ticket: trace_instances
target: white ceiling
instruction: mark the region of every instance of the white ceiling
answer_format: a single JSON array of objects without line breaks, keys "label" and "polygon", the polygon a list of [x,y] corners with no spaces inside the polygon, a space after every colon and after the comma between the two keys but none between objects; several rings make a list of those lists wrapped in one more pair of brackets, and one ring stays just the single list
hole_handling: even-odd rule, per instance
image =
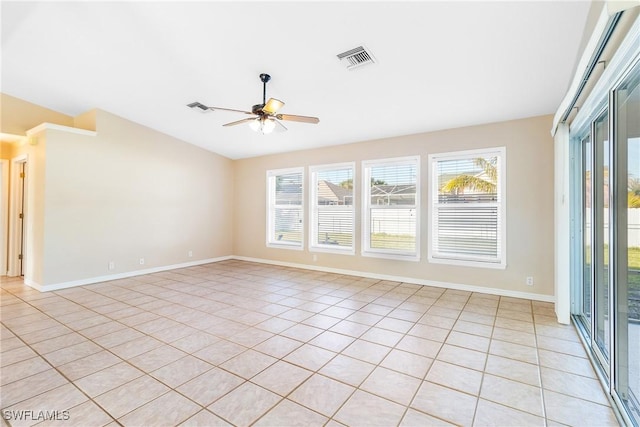
[{"label": "white ceiling", "polygon": [[[96,107],[234,159],[554,113],[569,85],[590,3],[586,1],[486,2],[111,2],[2,2],[2,92],[74,116]],[[262,88],[258,75],[264,71],[272,76],[267,95],[287,102],[280,112],[320,117],[319,125],[287,122],[288,132],[263,135],[254,133],[247,125],[223,128],[221,124],[246,117],[240,114],[219,111],[201,114],[185,106],[196,100],[208,105],[246,110],[262,100]],[[374,54],[377,63],[349,72],[335,55],[363,44]]]}]

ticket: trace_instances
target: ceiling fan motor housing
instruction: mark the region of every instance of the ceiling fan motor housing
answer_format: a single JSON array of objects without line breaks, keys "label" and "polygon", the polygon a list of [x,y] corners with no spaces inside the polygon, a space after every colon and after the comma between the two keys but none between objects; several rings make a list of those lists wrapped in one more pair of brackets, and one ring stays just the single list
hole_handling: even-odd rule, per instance
[{"label": "ceiling fan motor housing", "polygon": [[256,104],[252,106],[252,113],[260,116],[265,114],[263,110],[262,110],[265,105],[266,104]]}]

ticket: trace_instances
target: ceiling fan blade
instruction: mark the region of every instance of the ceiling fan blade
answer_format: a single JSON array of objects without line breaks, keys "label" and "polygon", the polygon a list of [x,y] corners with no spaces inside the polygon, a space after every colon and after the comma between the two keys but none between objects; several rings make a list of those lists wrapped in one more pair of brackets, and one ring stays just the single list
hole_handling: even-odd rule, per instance
[{"label": "ceiling fan blade", "polygon": [[280,120],[290,121],[294,121],[308,123],[316,124],[319,123],[319,118],[315,117],[295,115],[283,114],[278,114],[274,116]]},{"label": "ceiling fan blade", "polygon": [[210,109],[209,107],[201,103],[196,101],[186,105],[188,106],[188,107],[193,109],[202,113],[205,113],[209,111]]},{"label": "ceiling fan blade", "polygon": [[218,107],[209,107],[207,108],[213,111],[219,110],[222,111],[226,111],[242,113],[252,115],[255,113],[251,112],[242,110],[233,109]]},{"label": "ceiling fan blade", "polygon": [[270,98],[264,106],[263,108],[262,106],[262,111],[268,114],[275,114],[278,110],[284,106],[284,102],[281,101],[274,98]]},{"label": "ceiling fan blade", "polygon": [[247,119],[243,119],[236,121],[224,124],[222,125],[225,126],[233,126],[244,123],[250,122],[255,120],[255,118],[245,118]]},{"label": "ceiling fan blade", "polygon": [[201,112],[215,111],[217,110],[235,112],[254,115],[254,113],[242,110],[233,109],[218,107],[210,107],[203,104],[199,102],[194,102],[187,105],[188,107]]},{"label": "ceiling fan blade", "polygon": [[274,120],[277,125],[274,130],[277,132],[281,132],[289,130],[278,120]]}]

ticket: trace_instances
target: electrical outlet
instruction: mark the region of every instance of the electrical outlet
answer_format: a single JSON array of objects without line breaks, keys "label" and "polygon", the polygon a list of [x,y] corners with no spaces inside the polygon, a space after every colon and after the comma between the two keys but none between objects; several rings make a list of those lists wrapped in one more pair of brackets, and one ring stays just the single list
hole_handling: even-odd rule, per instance
[{"label": "electrical outlet", "polygon": [[534,278],[532,276],[528,276],[527,278],[526,276],[526,285],[529,286],[533,286],[534,284]]},{"label": "electrical outlet", "polygon": [[192,250],[188,251],[188,257],[192,257],[193,256],[193,252],[191,251]]},{"label": "electrical outlet", "polygon": [[145,263],[145,259],[144,258],[140,258],[139,260],[139,264],[142,265],[146,264]]},{"label": "electrical outlet", "polygon": [[114,270],[115,268],[115,263],[112,261],[111,260],[108,264],[108,269],[110,270]]},{"label": "electrical outlet", "polygon": [[314,262],[317,262],[317,258],[318,259],[316,254],[313,254],[312,259]]}]

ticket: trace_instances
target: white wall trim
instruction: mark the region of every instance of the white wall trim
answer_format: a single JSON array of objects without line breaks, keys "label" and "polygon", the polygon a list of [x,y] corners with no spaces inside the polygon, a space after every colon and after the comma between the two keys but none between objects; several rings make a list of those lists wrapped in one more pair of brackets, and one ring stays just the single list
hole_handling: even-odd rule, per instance
[{"label": "white wall trim", "polygon": [[571,164],[569,126],[564,123],[559,123],[554,139],[554,251],[555,255],[554,270],[555,311],[559,322],[565,324],[570,324],[571,304],[571,211],[570,170]]},{"label": "white wall trim", "polygon": [[138,276],[171,270],[224,261],[234,258],[231,256],[224,256],[222,257],[212,258],[189,262],[151,268],[115,274],[100,276],[48,285],[42,285],[25,277],[24,283],[29,286],[41,292],[45,292],[98,283]]},{"label": "white wall trim", "polygon": [[527,299],[544,302],[555,302],[554,295],[546,295],[501,289],[484,287],[473,285],[434,281],[429,280],[359,271],[279,261],[257,258],[231,255],[195,261],[116,274],[95,277],[48,285],[42,285],[32,280],[25,278],[25,284],[41,292],[45,292],[115,280],[183,268],[230,260],[236,260],[287,267],[298,268],[316,271],[376,279],[394,281],[473,292],[510,297]]},{"label": "white wall trim", "polygon": [[[23,242],[24,240],[23,255],[26,257],[32,257],[28,251],[30,247],[30,230],[26,221],[29,219],[28,214],[29,202],[28,198],[29,190],[27,185],[30,173],[29,168],[28,154],[22,154],[11,159],[10,166],[10,180],[8,222],[7,269],[6,274],[9,276],[20,276],[18,256],[20,245],[20,228],[18,224],[20,209],[18,202],[20,194],[23,190],[19,187],[20,181],[18,165],[26,162],[26,174],[23,197],[24,198],[23,225]],[[23,272],[26,278],[26,266],[23,264]]]},{"label": "white wall trim", "polygon": [[89,136],[96,136],[98,132],[79,128],[78,128],[45,122],[33,128],[26,131],[26,135],[29,137],[47,130],[55,130],[82,135]]},{"label": "white wall trim", "polygon": [[407,277],[380,274],[361,271],[349,270],[313,265],[286,262],[264,259],[240,256],[232,256],[231,258],[236,260],[303,269],[331,273],[362,277],[376,279],[402,282],[427,286],[431,286],[487,294],[518,298],[528,299],[537,301],[554,303],[556,298],[552,295],[545,295],[494,288],[484,287],[473,285],[443,282]]},{"label": "white wall trim", "polygon": [[9,160],[0,159],[0,275],[7,275],[8,246],[8,238],[9,194]]}]

